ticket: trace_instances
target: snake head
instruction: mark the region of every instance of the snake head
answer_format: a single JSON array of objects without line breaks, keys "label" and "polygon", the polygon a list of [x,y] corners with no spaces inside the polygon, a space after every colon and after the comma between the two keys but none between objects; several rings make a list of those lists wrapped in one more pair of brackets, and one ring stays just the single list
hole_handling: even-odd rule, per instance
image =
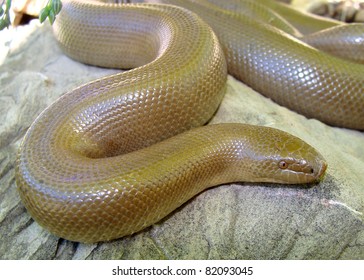
[{"label": "snake head", "polygon": [[[327,165],[323,158],[312,158],[310,159],[306,157],[299,158],[289,157],[283,157],[276,160],[278,177],[283,179],[287,179],[291,182],[300,183],[309,183],[319,181],[321,180],[325,172]],[[281,181],[282,184],[286,182]],[[279,182],[279,178],[277,181]]]},{"label": "snake head", "polygon": [[301,139],[283,131],[274,128],[258,126],[244,127],[245,137],[241,145],[243,148],[238,157],[245,159],[240,162],[247,162],[250,164],[244,164],[240,168],[245,170],[248,175],[248,180],[256,182],[265,182],[287,184],[301,184],[317,182],[321,180],[327,167],[326,161],[318,151]]},{"label": "snake head", "polygon": [[270,152],[270,156],[267,157],[267,166],[269,165],[273,173],[271,176],[273,182],[281,183],[298,184],[310,183],[319,181],[322,179],[327,167],[327,163],[321,154],[311,146],[299,138],[284,132],[274,129],[272,139],[275,139],[271,143]]}]

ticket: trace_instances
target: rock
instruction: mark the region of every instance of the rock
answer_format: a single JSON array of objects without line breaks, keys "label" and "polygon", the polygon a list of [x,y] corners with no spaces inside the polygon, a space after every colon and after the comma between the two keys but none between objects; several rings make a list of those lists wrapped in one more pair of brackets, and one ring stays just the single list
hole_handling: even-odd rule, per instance
[{"label": "rock", "polygon": [[324,16],[328,14],[329,13],[329,9],[328,5],[326,1],[318,1],[320,2],[315,2],[310,5],[308,9],[308,12],[315,13],[313,14]]},{"label": "rock", "polygon": [[17,13],[20,13],[29,15],[37,17],[39,16],[39,11],[46,6],[47,2],[46,0],[36,0],[32,1],[20,0],[16,0],[18,1],[13,1],[12,5],[12,9]]},{"label": "rock", "polygon": [[18,0],[16,1],[12,1],[12,9],[14,12],[15,16],[13,21],[13,25],[18,26],[24,19],[38,17],[40,10],[46,6],[47,2],[46,0],[35,0],[31,1],[23,0]]},{"label": "rock", "polygon": [[364,3],[352,1],[338,1],[318,0],[312,1],[302,0],[303,4],[298,0],[292,4],[300,4],[295,6],[297,7],[310,12],[314,14],[335,19],[345,22],[364,22],[364,15],[363,11],[364,7]]},{"label": "rock", "polygon": [[364,7],[356,13],[354,20],[356,22],[363,22],[364,24]]},{"label": "rock", "polygon": [[83,65],[68,58],[59,49],[48,25],[40,27],[34,23],[24,28],[8,31],[10,36],[0,44],[5,57],[0,68],[0,210],[0,232],[2,239],[0,246],[0,259],[364,259],[364,148],[364,136],[362,132],[331,127],[313,119],[309,119],[276,104],[233,78],[229,76],[227,93],[218,111],[211,122],[241,122],[276,127],[300,137],[318,149],[328,161],[327,174],[322,182],[312,185],[292,186],[242,183],[216,187],[201,193],[158,223],[142,232],[111,242],[95,244],[80,244],[59,239],[48,232],[33,221],[22,204],[16,190],[14,171],[17,150],[26,130],[41,111],[63,93],[82,83],[117,71]]},{"label": "rock", "polygon": [[343,1],[337,5],[334,18],[345,22],[352,22],[357,11],[357,7],[352,4],[345,2],[347,1]]},{"label": "rock", "polygon": [[309,11],[314,10],[315,7],[319,7],[327,2],[326,0],[292,0],[290,4],[290,5],[299,10],[304,11]]}]

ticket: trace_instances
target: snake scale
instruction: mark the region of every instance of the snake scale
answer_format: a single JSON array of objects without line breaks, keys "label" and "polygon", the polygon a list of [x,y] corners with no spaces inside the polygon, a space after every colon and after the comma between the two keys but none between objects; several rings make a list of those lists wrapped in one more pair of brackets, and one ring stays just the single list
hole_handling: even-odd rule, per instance
[{"label": "snake scale", "polygon": [[[226,88],[227,71],[277,102],[309,117],[317,118],[332,125],[364,130],[363,99],[363,66],[353,62],[347,62],[309,46],[297,38],[298,31],[288,26],[286,32],[232,10],[248,1],[225,1],[226,7],[215,6],[218,1],[161,1],[173,4],[183,3],[186,9],[170,5],[148,4],[118,5],[90,1],[66,0],[54,26],[54,33],[63,51],[71,57],[84,63],[131,70],[102,78],[83,85],[65,94],[43,111],[28,130],[20,147],[16,167],[16,181],[22,201],[33,218],[41,225],[56,235],[69,240],[84,242],[94,242],[114,239],[134,233],[157,222],[197,194],[209,187],[232,182],[269,182],[287,184],[318,182],[326,170],[326,162],[315,149],[295,136],[273,128],[241,124],[220,124],[204,126],[218,108]],[[276,24],[285,26],[284,20],[277,16]]]}]

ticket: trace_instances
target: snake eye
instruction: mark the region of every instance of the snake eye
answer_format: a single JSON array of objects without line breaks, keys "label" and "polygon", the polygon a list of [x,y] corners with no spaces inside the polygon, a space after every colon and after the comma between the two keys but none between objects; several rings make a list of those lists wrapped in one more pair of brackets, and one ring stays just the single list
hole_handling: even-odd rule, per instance
[{"label": "snake eye", "polygon": [[288,167],[288,163],[285,161],[283,160],[278,163],[280,164],[278,164],[280,169],[286,169]]}]

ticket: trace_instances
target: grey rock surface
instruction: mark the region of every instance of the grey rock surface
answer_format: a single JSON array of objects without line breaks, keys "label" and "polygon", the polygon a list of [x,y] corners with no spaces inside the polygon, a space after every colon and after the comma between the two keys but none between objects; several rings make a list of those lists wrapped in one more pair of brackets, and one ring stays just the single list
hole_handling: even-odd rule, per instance
[{"label": "grey rock surface", "polygon": [[158,223],[136,234],[110,242],[94,244],[80,244],[60,239],[46,231],[33,221],[22,204],[16,190],[14,171],[17,150],[26,130],[41,111],[63,93],[85,82],[117,71],[83,65],[68,58],[59,49],[48,25],[40,27],[34,24],[7,32],[8,37],[0,39],[0,216],[0,259],[364,259],[364,133],[356,131],[331,127],[313,119],[309,119],[276,104],[233,78],[229,76],[227,93],[211,123],[238,122],[276,127],[296,135],[311,144],[321,152],[328,162],[327,174],[322,182],[313,185],[291,186],[268,184],[251,184],[243,183],[214,187],[198,195]]}]

